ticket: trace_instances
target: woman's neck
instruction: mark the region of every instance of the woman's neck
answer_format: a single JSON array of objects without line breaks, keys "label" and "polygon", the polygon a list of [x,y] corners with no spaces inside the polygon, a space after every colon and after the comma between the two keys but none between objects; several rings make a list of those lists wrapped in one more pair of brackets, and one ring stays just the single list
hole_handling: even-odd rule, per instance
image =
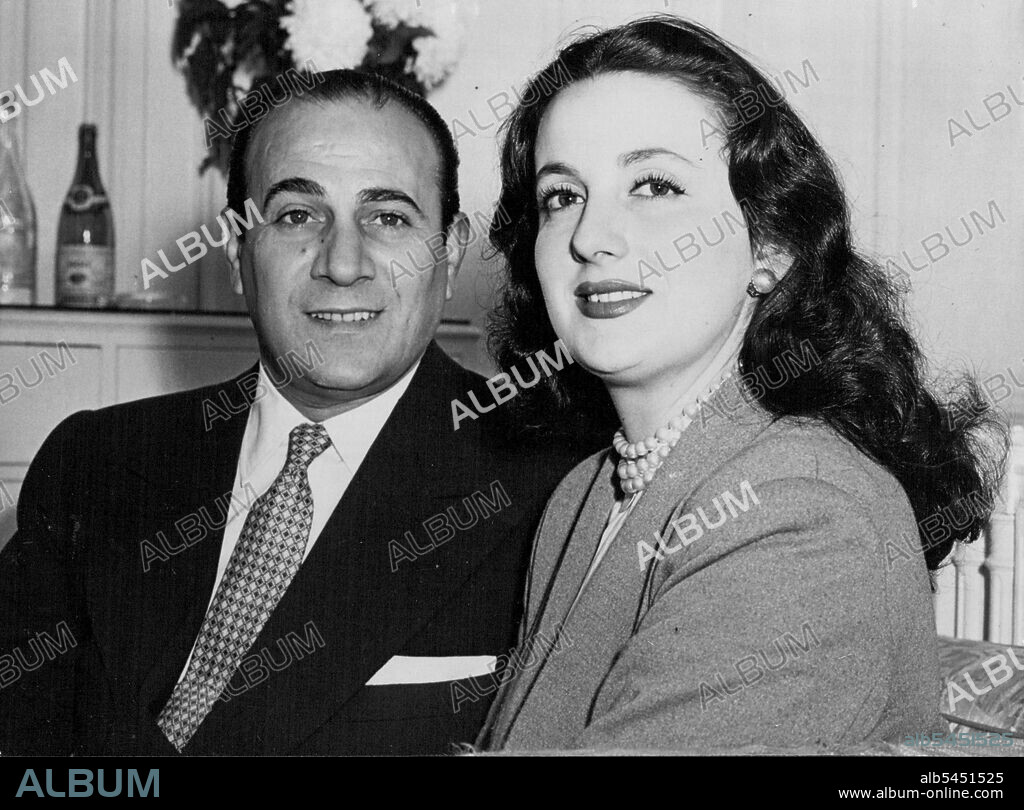
[{"label": "woman's neck", "polygon": [[727,338],[709,360],[686,369],[672,370],[641,385],[615,387],[609,384],[609,393],[622,423],[626,438],[632,443],[651,436],[661,427],[665,426],[672,417],[682,412],[699,398],[703,400],[710,390],[716,387],[727,374],[735,369],[750,315],[740,318]]}]

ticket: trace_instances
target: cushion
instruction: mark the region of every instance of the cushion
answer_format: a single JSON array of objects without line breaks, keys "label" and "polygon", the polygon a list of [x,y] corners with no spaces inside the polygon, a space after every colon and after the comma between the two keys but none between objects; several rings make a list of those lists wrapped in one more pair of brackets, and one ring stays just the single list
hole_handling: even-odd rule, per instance
[{"label": "cushion", "polygon": [[953,732],[977,730],[1006,733],[1024,740],[1024,647],[939,636],[939,653],[941,670],[945,679],[945,687],[940,711],[950,723]]}]

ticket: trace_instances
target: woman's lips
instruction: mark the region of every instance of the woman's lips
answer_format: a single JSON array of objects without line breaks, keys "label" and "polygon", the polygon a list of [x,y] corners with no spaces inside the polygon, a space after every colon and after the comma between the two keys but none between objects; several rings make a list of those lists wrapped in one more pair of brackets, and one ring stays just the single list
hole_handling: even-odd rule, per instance
[{"label": "woman's lips", "polygon": [[620,317],[638,308],[651,294],[650,290],[620,279],[611,279],[598,282],[584,282],[577,286],[575,293],[577,306],[585,317],[603,319]]}]

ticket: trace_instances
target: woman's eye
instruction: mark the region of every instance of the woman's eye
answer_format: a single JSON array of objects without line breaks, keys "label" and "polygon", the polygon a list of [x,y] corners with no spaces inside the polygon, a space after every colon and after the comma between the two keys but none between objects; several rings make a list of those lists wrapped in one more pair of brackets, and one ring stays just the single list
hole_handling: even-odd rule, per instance
[{"label": "woman's eye", "polygon": [[281,221],[288,225],[299,226],[307,224],[310,220],[311,216],[310,212],[300,209],[294,209],[285,212],[279,217],[279,221]]},{"label": "woman's eye", "polygon": [[573,205],[580,204],[583,200],[582,195],[567,189],[554,189],[542,195],[541,207],[548,211],[553,211],[562,209]]},{"label": "woman's eye", "polygon": [[673,182],[666,179],[658,179],[653,178],[639,181],[634,188],[634,192],[638,191],[642,189],[647,189],[649,193],[642,193],[637,196],[646,197],[662,197],[683,194],[684,190]]}]

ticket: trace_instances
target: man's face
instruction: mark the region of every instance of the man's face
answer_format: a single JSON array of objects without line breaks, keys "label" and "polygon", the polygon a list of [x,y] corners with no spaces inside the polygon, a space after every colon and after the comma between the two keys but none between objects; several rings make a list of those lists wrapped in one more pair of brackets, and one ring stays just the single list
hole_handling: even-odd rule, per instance
[{"label": "man's face", "polygon": [[[232,235],[227,251],[259,338],[262,357],[277,379],[288,374],[279,365],[289,350],[306,359],[306,344],[311,340],[325,362],[297,377],[282,392],[301,410],[340,410],[388,387],[404,374],[425,349],[435,333],[461,258],[460,239],[451,236],[442,244],[438,152],[427,128],[395,101],[378,109],[362,100],[324,103],[294,102],[271,114],[258,130],[248,152],[248,192],[264,218],[239,241]],[[461,214],[452,229],[466,225]]]}]

